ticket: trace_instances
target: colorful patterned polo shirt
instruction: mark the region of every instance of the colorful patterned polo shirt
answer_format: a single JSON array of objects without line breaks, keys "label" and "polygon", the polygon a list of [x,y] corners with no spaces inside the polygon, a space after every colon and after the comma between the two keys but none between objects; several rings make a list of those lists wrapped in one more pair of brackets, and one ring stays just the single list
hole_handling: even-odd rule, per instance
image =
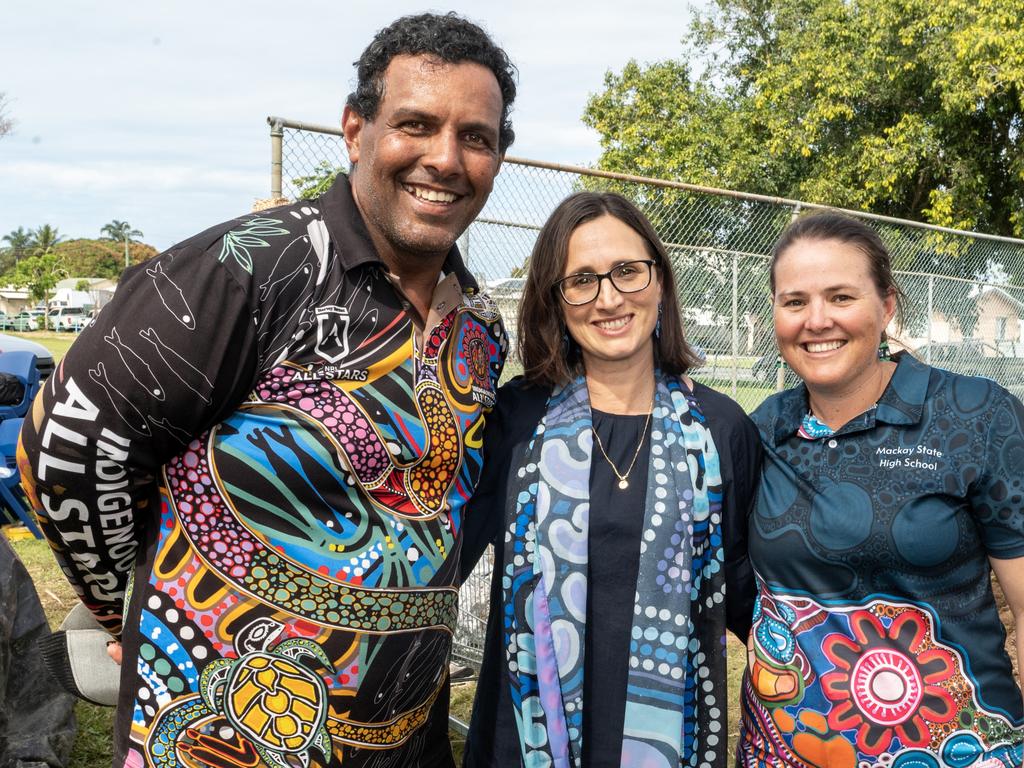
[{"label": "colorful patterned polo shirt", "polygon": [[991,380],[955,375],[902,355],[890,384],[876,406],[823,439],[807,439],[797,434],[808,405],[804,386],[771,397],[754,414],[765,449],[762,485],[750,526],[750,556],[760,582],[742,701],[741,761],[746,766],[827,766],[831,768],[1008,768],[1021,765],[1024,730],[1022,701],[1004,645],[1005,633],[991,592],[989,559],[1024,557],[1024,409],[1016,399]]},{"label": "colorful patterned polo shirt", "polygon": [[115,766],[451,766],[447,735],[448,659],[455,622],[463,508],[480,474],[484,415],[490,408],[508,344],[494,303],[480,294],[454,249],[448,256],[424,329],[418,330],[406,300],[377,257],[344,177],[322,199],[249,215],[202,233],[133,270],[51,376],[23,435],[22,470],[48,538],[82,599],[111,631],[123,638],[124,661],[115,737]]}]

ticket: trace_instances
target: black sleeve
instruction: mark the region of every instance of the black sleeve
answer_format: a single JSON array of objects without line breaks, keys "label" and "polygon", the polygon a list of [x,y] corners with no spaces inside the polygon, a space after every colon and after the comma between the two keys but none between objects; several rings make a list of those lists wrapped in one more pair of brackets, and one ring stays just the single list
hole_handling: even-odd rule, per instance
[{"label": "black sleeve", "polygon": [[465,508],[462,547],[460,558],[460,584],[468,577],[488,546],[494,542],[500,530],[503,516],[508,465],[507,450],[503,438],[503,424],[502,389],[499,389],[497,405],[486,418],[483,454],[483,468],[476,488]]},{"label": "black sleeve", "polygon": [[505,522],[508,479],[510,467],[519,463],[543,415],[549,393],[545,388],[527,386],[521,378],[517,377],[498,389],[496,407],[487,417],[484,441],[484,465],[479,482],[466,508],[460,566],[462,581],[467,578],[489,544],[501,545],[499,539]]},{"label": "black sleeve", "polygon": [[736,403],[724,395],[697,383],[694,393],[703,406],[720,456],[724,493],[722,526],[725,552],[726,592],[726,620],[728,629],[745,643],[750,630],[756,586],[748,555],[747,538],[748,517],[755,503],[760,479],[762,449],[756,426]]},{"label": "black sleeve", "polygon": [[124,594],[130,572],[145,541],[157,533],[146,527],[159,516],[160,467],[229,412],[250,392],[259,360],[256,337],[257,312],[240,277],[221,262],[219,242],[208,248],[185,244],[125,273],[112,300],[81,334],[42,389],[22,430],[22,478],[46,535],[67,578],[104,627],[116,636],[121,632]]}]

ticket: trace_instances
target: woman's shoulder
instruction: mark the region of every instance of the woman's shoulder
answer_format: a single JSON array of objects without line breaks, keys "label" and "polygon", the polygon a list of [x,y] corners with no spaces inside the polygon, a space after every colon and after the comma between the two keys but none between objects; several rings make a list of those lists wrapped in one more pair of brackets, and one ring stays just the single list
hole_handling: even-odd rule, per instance
[{"label": "woman's shoulder", "polygon": [[724,432],[756,432],[755,426],[750,417],[738,403],[727,395],[694,380],[693,394],[702,407],[705,416],[713,426],[717,426]]}]

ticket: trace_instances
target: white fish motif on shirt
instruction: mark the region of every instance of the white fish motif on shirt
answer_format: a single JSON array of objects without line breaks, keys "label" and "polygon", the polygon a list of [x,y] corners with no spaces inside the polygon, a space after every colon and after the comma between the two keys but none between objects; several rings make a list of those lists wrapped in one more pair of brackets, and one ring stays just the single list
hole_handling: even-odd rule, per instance
[{"label": "white fish motif on shirt", "polygon": [[179,323],[189,330],[194,330],[196,326],[194,316],[181,289],[163,270],[163,265],[158,263],[153,267],[147,268],[146,273],[153,279],[153,283],[164,306],[175,318]]}]

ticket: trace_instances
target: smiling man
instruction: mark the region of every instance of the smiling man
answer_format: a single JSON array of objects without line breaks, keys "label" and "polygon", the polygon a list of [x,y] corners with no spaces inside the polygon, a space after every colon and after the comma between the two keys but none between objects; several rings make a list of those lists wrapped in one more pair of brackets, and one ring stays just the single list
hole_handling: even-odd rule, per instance
[{"label": "smiling man", "polygon": [[26,421],[21,462],[25,483],[62,567],[96,617],[122,643],[123,671],[115,734],[115,766],[450,766],[447,663],[455,621],[463,507],[480,474],[480,436],[508,346],[499,316],[462,263],[454,242],[484,206],[513,135],[508,117],[515,94],[514,71],[504,52],[478,27],[454,15],[422,15],[400,19],[377,35],[358,62],[358,84],[343,113],[343,128],[353,167],[321,199],[247,215],[194,236],[124,276],[115,298],[72,346]]}]

